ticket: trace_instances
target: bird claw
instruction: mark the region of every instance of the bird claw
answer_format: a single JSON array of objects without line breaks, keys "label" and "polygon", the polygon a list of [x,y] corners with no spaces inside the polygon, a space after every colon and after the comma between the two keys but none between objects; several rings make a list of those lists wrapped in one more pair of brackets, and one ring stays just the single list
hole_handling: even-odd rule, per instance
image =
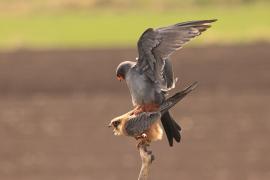
[{"label": "bird claw", "polygon": [[146,133],[142,133],[141,135],[135,137],[136,140],[140,140],[138,144],[137,145],[138,150],[140,146],[146,146],[144,147],[150,146],[150,142],[147,138],[147,134]]},{"label": "bird claw", "polygon": [[141,105],[138,106],[137,105],[133,111],[133,115],[137,115],[143,112],[144,112],[143,106],[139,106]]}]

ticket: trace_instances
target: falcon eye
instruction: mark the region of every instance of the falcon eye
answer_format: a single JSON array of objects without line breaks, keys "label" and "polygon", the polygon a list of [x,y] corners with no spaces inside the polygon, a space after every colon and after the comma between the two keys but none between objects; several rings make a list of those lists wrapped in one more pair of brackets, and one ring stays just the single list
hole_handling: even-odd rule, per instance
[{"label": "falcon eye", "polygon": [[120,123],[120,121],[115,121],[112,123],[114,127],[117,127]]}]

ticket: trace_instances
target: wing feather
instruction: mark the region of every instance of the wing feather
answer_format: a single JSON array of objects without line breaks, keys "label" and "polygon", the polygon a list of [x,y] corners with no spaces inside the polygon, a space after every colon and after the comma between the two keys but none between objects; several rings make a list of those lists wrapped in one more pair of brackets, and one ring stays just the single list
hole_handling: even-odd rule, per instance
[{"label": "wing feather", "polygon": [[210,27],[210,23],[215,22],[216,18],[211,20],[191,21],[180,23],[166,27],[159,28],[155,29],[151,28],[147,29],[141,36],[137,44],[138,48],[139,57],[137,63],[137,67],[141,72],[146,74],[148,78],[154,82],[159,84],[162,89],[167,89],[168,87],[166,80],[164,80],[164,72],[165,61],[171,54],[177,50],[182,48],[185,44],[195,37],[200,35],[203,32]]},{"label": "wing feather", "polygon": [[160,112],[144,112],[136,116],[131,116],[129,120],[126,122],[125,129],[128,135],[131,136],[137,136],[141,134],[148,129],[149,129],[152,124],[158,120],[161,116]]}]

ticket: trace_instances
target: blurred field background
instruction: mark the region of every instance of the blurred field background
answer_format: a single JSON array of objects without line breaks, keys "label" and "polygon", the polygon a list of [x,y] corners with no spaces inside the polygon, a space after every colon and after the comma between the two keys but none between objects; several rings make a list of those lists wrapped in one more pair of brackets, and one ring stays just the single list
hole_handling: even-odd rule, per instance
[{"label": "blurred field background", "polygon": [[163,26],[183,21],[210,18],[220,19],[208,31],[172,56],[175,74],[179,79],[176,89],[172,93],[183,88],[194,81],[199,81],[199,87],[172,110],[173,115],[182,128],[182,142],[170,148],[165,137],[163,141],[154,143],[152,149],[156,156],[151,172],[150,179],[248,180],[268,180],[270,176],[270,147],[269,143],[270,131],[270,61],[270,3],[266,0],[189,0],[185,1],[169,0],[52,0],[0,0],[0,180],[117,180],[136,179],[140,166],[140,159],[133,139],[124,137],[114,137],[106,125],[114,117],[131,109],[132,105],[126,85],[117,81],[115,77],[115,68],[122,60],[134,60],[137,55],[136,42],[140,35],[146,28]]},{"label": "blurred field background", "polygon": [[100,47],[118,47],[125,46],[134,47],[139,35],[148,27],[155,27],[168,25],[178,22],[196,19],[204,19],[215,18],[219,19],[214,28],[208,33],[197,40],[192,44],[219,44],[244,43],[256,41],[270,41],[270,23],[269,19],[270,15],[270,2],[266,0],[257,1],[247,0],[240,0],[232,1],[221,0],[217,1],[211,0],[192,0],[184,1],[170,0],[166,1],[160,0],[157,1],[151,0],[84,0],[0,0],[0,20],[1,24],[0,33],[0,48],[4,49],[23,48],[69,48],[80,47],[87,48],[91,47],[95,48]]}]

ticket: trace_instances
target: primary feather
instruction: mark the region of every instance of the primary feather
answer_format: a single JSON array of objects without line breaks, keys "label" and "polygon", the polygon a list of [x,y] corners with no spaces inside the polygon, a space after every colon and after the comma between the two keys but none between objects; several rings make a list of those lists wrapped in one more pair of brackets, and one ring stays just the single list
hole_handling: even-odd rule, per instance
[{"label": "primary feather", "polygon": [[200,35],[204,31],[208,28],[212,26],[209,24],[216,21],[216,19],[212,20],[190,21],[176,24],[171,26],[154,29],[152,28],[147,29],[141,36],[137,44],[138,49],[139,57],[137,61],[137,67],[147,75],[153,82],[158,83],[164,90],[168,89],[167,82],[164,78],[163,73],[164,75],[164,68],[166,60],[173,52],[183,47],[184,43],[185,44],[193,38]]}]

